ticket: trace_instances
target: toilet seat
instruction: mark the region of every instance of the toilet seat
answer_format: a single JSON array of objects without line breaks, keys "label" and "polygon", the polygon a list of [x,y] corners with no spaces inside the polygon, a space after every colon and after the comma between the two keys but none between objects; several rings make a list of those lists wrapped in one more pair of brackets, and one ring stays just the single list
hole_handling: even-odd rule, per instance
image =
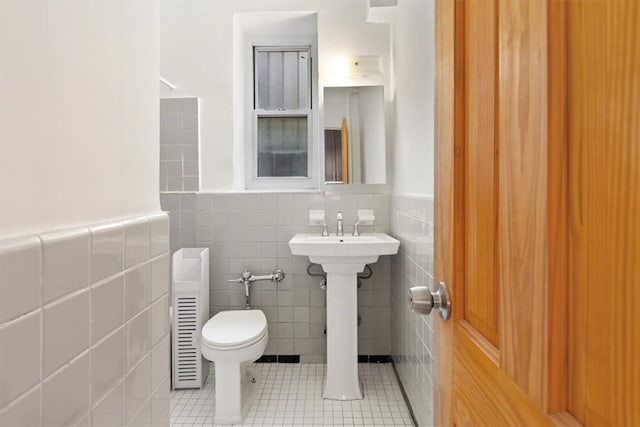
[{"label": "toilet seat", "polygon": [[202,336],[201,345],[213,350],[226,351],[247,347],[261,340],[267,333],[267,322],[264,313],[260,310],[235,310],[231,311],[222,311],[207,321],[202,330]]}]

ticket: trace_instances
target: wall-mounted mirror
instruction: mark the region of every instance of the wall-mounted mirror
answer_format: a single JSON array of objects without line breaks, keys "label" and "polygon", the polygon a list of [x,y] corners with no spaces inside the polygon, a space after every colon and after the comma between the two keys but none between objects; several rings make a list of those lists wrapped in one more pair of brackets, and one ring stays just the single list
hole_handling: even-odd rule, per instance
[{"label": "wall-mounted mirror", "polygon": [[386,184],[386,151],[384,97],[384,86],[362,86],[360,87],[325,87],[324,92],[324,130],[325,184]]}]

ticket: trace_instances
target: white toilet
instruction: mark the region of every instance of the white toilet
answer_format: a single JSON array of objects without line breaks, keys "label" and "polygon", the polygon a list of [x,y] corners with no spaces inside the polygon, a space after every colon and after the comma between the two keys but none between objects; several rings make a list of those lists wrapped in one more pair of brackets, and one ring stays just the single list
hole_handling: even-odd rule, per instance
[{"label": "white toilet", "polygon": [[215,424],[229,424],[240,423],[245,417],[252,402],[257,382],[256,376],[257,372],[249,368],[252,363],[263,355],[268,341],[268,333],[266,317],[261,310],[235,310],[219,312],[203,326],[201,338],[201,348],[202,356],[208,360],[214,362],[215,372]]}]

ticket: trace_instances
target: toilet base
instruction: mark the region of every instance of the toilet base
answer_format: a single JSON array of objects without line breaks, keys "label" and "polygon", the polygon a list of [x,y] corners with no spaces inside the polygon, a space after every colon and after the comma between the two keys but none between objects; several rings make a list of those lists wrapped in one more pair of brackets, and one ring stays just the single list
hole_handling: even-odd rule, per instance
[{"label": "toilet base", "polygon": [[240,423],[244,420],[253,401],[261,378],[258,370],[252,367],[250,362],[240,365],[236,363],[224,362],[214,362],[215,370],[215,409],[214,424],[235,424]]},{"label": "toilet base", "polygon": [[[266,320],[263,313],[259,311],[264,331],[254,337],[246,337],[256,341],[244,342],[234,346],[217,345],[206,337],[215,336],[215,325],[208,324],[223,314],[219,313],[211,319],[203,329],[201,347],[203,357],[214,363],[215,399],[214,423],[219,424],[234,424],[241,423],[245,417],[253,401],[259,378],[257,370],[251,367],[252,363],[263,355],[268,341],[268,334]],[[218,326],[223,329],[234,326],[222,324]],[[247,313],[245,310],[239,313]],[[238,312],[234,315],[238,317]]]}]

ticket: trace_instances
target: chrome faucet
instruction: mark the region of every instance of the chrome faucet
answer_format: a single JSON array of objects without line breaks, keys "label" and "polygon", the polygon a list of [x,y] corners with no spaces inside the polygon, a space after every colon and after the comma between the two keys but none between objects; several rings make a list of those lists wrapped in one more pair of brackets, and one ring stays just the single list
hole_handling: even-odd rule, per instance
[{"label": "chrome faucet", "polygon": [[337,216],[337,230],[336,235],[339,236],[344,236],[343,227],[343,222],[342,211],[338,211]]}]

